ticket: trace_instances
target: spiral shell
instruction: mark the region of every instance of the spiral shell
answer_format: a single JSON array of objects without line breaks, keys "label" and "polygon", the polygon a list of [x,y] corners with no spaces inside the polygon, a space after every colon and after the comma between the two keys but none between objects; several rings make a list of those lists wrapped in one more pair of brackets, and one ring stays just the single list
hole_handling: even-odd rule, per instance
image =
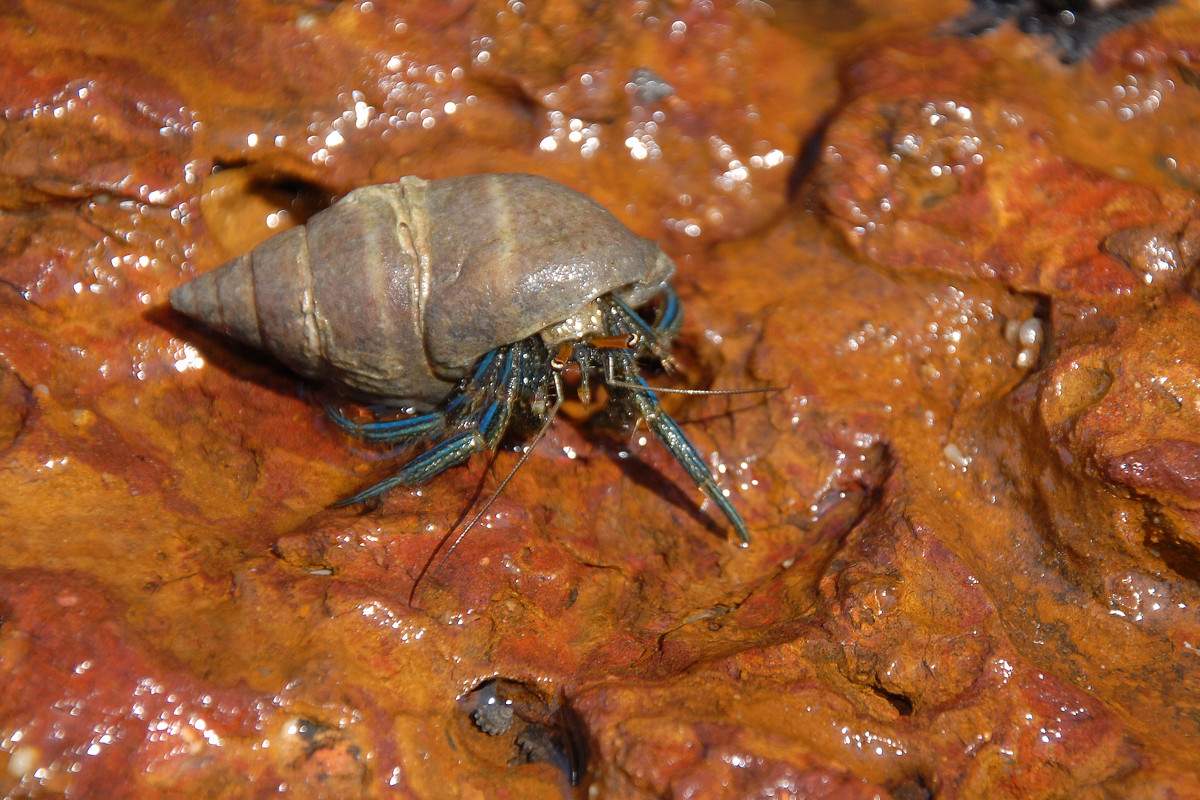
[{"label": "spiral shell", "polygon": [[430,181],[415,177],[357,189],[301,226],[282,232],[244,254],[170,292],[170,303],[176,309],[246,344],[265,349],[300,375],[341,386],[367,398],[426,410],[440,403],[486,352],[521,340],[572,319],[599,297],[610,292],[636,308],[660,293],[675,266],[654,242],[639,237],[589,197],[543,177],[498,173]]}]

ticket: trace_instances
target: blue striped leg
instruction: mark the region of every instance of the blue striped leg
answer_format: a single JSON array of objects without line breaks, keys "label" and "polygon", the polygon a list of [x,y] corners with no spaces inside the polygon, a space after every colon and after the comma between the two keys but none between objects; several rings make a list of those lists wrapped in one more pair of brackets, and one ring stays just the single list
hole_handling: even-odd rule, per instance
[{"label": "blue striped leg", "polygon": [[458,416],[468,411],[471,398],[475,398],[497,361],[499,350],[493,350],[483,356],[473,371],[468,383],[454,397],[444,409],[417,416],[380,420],[363,423],[352,421],[346,417],[334,406],[326,406],[327,415],[336,426],[351,436],[366,442],[384,444],[404,444],[435,436],[447,428],[447,420],[453,423]]},{"label": "blue striped leg", "polygon": [[521,348],[517,345],[507,348],[501,348],[498,355],[479,382],[484,401],[463,401],[466,407],[480,407],[478,412],[464,415],[456,414],[460,419],[455,421],[460,430],[409,461],[395,475],[335,504],[334,507],[341,507],[365,501],[381,495],[394,487],[419,485],[464,462],[473,454],[496,449],[509,423],[522,376],[515,364]]},{"label": "blue striped leg", "polygon": [[681,318],[678,301],[673,291],[668,288],[664,292],[664,308],[655,325],[649,324],[627,304],[615,295],[610,295],[611,305],[605,309],[606,326],[615,333],[633,333],[637,338],[636,350],[645,350],[660,362],[667,372],[674,372],[676,363],[667,344],[678,326]]},{"label": "blue striped leg", "polygon": [[717,484],[713,475],[694,446],[673,419],[662,410],[651,388],[638,374],[631,355],[627,353],[616,353],[612,360],[610,370],[620,381],[640,385],[643,390],[627,390],[640,416],[644,419],[651,430],[683,468],[699,489],[711,499],[728,519],[744,544],[750,544],[750,533],[743,518]]},{"label": "blue striped leg", "polygon": [[398,419],[380,420],[362,423],[353,421],[345,417],[335,406],[326,406],[326,413],[334,424],[343,431],[360,440],[372,443],[393,444],[407,443],[433,436],[442,430],[445,424],[444,414],[439,411],[417,416]]}]

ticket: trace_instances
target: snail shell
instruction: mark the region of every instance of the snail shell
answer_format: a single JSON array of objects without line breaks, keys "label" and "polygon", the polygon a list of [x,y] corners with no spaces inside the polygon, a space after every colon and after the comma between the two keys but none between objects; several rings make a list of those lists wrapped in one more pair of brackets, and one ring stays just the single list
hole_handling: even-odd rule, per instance
[{"label": "snail shell", "polygon": [[441,403],[483,354],[584,316],[595,299],[610,292],[636,308],[662,291],[675,266],[654,242],[637,236],[595,201],[550,179],[520,174],[492,174],[429,181],[408,176],[395,183],[358,188],[302,225],[274,236],[247,253],[171,291],[171,306],[242,342],[266,350],[301,375],[340,386],[376,401],[428,410]]}]

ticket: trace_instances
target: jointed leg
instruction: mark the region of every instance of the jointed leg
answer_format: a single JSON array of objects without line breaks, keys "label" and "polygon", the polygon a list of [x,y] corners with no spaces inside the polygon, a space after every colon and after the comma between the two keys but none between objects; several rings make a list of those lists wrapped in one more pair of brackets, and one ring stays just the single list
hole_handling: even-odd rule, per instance
[{"label": "jointed leg", "polygon": [[347,418],[335,406],[327,406],[326,411],[332,422],[339,428],[355,438],[372,443],[399,444],[406,443],[429,437],[441,431],[445,423],[444,415],[440,411],[402,419],[380,420],[363,423],[353,421]]},{"label": "jointed leg", "polygon": [[660,296],[663,299],[653,326],[660,339],[668,341],[674,338],[680,327],[682,320],[682,308],[675,290],[668,284]]},{"label": "jointed leg", "polygon": [[[605,310],[605,319],[607,327],[614,333],[629,333],[636,337],[635,351],[644,350],[661,362],[663,368],[669,372],[674,372],[675,361],[668,346],[668,337],[663,335],[666,330],[650,325],[625,303],[614,295],[607,295],[612,301]],[[678,325],[678,311],[673,311],[674,320],[671,324]],[[669,306],[674,297],[672,292],[667,300]]]},{"label": "jointed leg", "polygon": [[627,353],[617,353],[610,360],[611,377],[621,382],[641,386],[642,390],[626,390],[638,413],[646,422],[650,429],[680,464],[694,482],[718,507],[729,520],[743,543],[748,544],[750,540],[749,530],[743,518],[717,484],[715,478],[694,446],[673,419],[662,410],[651,388],[639,375],[631,355]]},{"label": "jointed leg", "polygon": [[423,415],[361,423],[350,420],[333,406],[327,406],[326,411],[332,422],[349,435],[367,442],[385,444],[403,444],[434,437],[446,428],[448,419],[452,423],[471,408],[471,399],[477,399],[481,390],[502,354],[500,350],[494,350],[482,357],[476,366],[467,385],[462,388],[445,408]]},{"label": "jointed leg", "polygon": [[[495,351],[487,356],[462,394],[455,397],[442,413],[445,426],[459,431],[409,461],[395,475],[337,503],[335,507],[350,505],[378,496],[395,487],[418,485],[465,461],[473,454],[496,449],[510,421],[522,374],[516,367],[521,348],[519,344]],[[473,389],[473,397],[465,397],[465,392]]]}]

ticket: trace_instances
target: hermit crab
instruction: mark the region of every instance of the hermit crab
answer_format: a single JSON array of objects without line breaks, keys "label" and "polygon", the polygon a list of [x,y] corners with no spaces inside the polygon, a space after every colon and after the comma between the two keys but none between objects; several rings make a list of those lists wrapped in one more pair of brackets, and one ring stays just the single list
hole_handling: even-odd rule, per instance
[{"label": "hermit crab", "polygon": [[747,526],[679,425],[664,411],[640,373],[639,361],[673,367],[669,346],[680,321],[680,306],[669,283],[675,266],[656,244],[633,233],[593,199],[549,179],[523,174],[488,174],[429,181],[414,177],[356,190],[299,226],[274,236],[247,253],[171,291],[171,306],[242,342],[266,350],[301,375],[334,385],[368,401],[405,412],[358,423],[331,407],[330,419],[349,434],[370,442],[394,444],[432,442],[432,446],[403,465],[395,475],[340,502],[343,506],[367,500],[396,487],[420,485],[479,452],[494,451],[514,422],[537,431],[526,453],[541,439],[565,398],[564,375],[571,374],[580,398],[587,403],[593,378],[603,379],[612,402],[645,422],[697,485],[720,508],[744,543],[750,541]]}]

